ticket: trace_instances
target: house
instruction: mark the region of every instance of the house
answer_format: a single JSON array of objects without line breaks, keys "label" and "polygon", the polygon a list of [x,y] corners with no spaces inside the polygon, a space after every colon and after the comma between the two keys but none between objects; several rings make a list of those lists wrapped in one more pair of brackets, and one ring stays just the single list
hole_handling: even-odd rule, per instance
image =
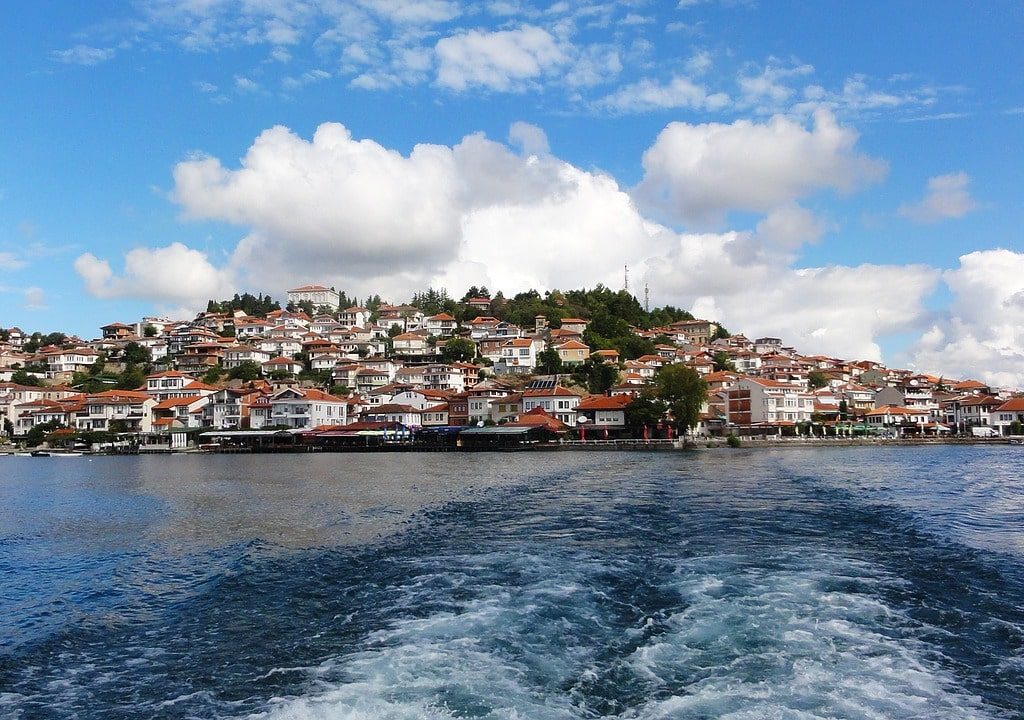
[{"label": "house", "polygon": [[465,304],[472,308],[477,310],[488,311],[490,310],[491,301],[490,298],[484,297],[472,297],[465,301]]},{"label": "house", "polygon": [[[620,434],[626,427],[625,411],[634,399],[627,395],[614,395],[610,396],[596,395],[582,399],[577,407],[577,414],[586,418],[587,422],[585,423],[587,430],[594,429],[600,431],[606,430],[610,433]],[[583,422],[579,418],[577,422]]]},{"label": "house", "polygon": [[[475,424],[482,421],[492,420],[496,422],[500,419],[494,416],[493,407],[496,401],[503,399],[512,394],[509,389],[489,379],[478,382],[466,392],[467,400],[467,423]],[[508,412],[500,415],[504,417],[510,417],[515,415],[519,408],[519,402],[517,400],[514,407]]]},{"label": "house", "polygon": [[99,357],[98,353],[88,348],[77,348],[72,350],[63,350],[49,353],[45,356],[49,372],[55,374],[80,372],[89,370]]},{"label": "house", "polygon": [[[309,389],[294,387],[286,387],[270,395],[265,402],[257,401],[250,406],[250,422],[254,429],[267,426],[285,426],[291,428],[305,428],[310,429],[325,425],[347,424],[349,403],[346,399],[337,397],[316,389]],[[269,413],[261,411],[269,405]]]},{"label": "house", "polygon": [[361,417],[364,422],[397,422],[407,427],[414,428],[447,425],[449,416],[448,403],[441,403],[423,408],[419,408],[399,403],[392,403],[364,410]]},{"label": "house", "polygon": [[271,355],[286,355],[290,356],[295,355],[302,351],[302,343],[293,338],[266,338],[256,343],[256,347],[263,351]]},{"label": "house", "polygon": [[[1013,425],[1014,422],[1024,425],[1024,397],[1013,397],[1008,400],[993,410],[990,414],[990,424],[998,430],[1001,435],[1009,435],[1014,434],[1014,429],[1018,427]],[[1015,433],[1020,434],[1021,430],[1017,429]]]},{"label": "house", "polygon": [[196,378],[176,370],[171,370],[146,376],[146,393],[159,401],[180,393],[185,386],[193,382]]},{"label": "house", "polygon": [[288,302],[296,305],[301,302],[310,302],[316,307],[329,307],[332,311],[336,311],[339,307],[340,303],[340,295],[332,289],[318,285],[308,285],[296,288],[287,291],[287,298]]},{"label": "house", "polygon": [[295,359],[279,356],[261,364],[262,372],[266,375],[276,372],[282,372],[291,375],[296,375],[303,371],[303,364]]},{"label": "house", "polygon": [[272,355],[265,350],[249,345],[235,344],[223,348],[223,355],[221,361],[222,366],[226,369],[232,369],[241,365],[246,362],[251,362],[260,365],[271,360]]},{"label": "house", "polygon": [[91,430],[139,433],[152,431],[152,409],[158,402],[146,392],[112,390],[99,393],[87,395],[83,401],[82,408],[75,416],[75,427],[80,430]]},{"label": "house", "polygon": [[426,368],[423,375],[425,387],[429,389],[462,392],[465,388],[465,377],[462,368],[451,365],[431,365]]},{"label": "house", "polygon": [[102,338],[109,340],[117,340],[126,338],[135,334],[132,326],[118,322],[115,322],[101,327]]},{"label": "house", "polygon": [[810,421],[814,412],[815,396],[792,384],[763,378],[741,377],[734,388],[728,391],[727,419],[730,424],[738,426],[748,426],[756,424],[796,423]]},{"label": "house", "polygon": [[591,352],[589,346],[581,342],[574,340],[570,340],[554,346],[563,364],[581,364],[585,362],[589,359]]},{"label": "house", "polygon": [[415,357],[422,357],[428,353],[428,344],[425,336],[418,333],[407,332],[397,335],[392,338],[393,346],[395,355],[408,358]]},{"label": "house", "polygon": [[577,420],[577,411],[581,398],[576,392],[556,384],[549,388],[525,389],[522,394],[521,413],[526,414],[538,408],[551,415],[569,427],[575,427]]},{"label": "house", "polygon": [[339,322],[343,325],[350,327],[363,327],[370,323],[371,312],[367,308],[359,306],[353,306],[344,310],[339,313]]},{"label": "house", "polygon": [[945,419],[963,432],[968,432],[971,427],[991,425],[991,415],[1005,402],[990,395],[968,395],[959,397],[947,403],[949,412]]},{"label": "house", "polygon": [[209,403],[209,397],[200,396],[196,397],[185,397],[171,398],[161,401],[152,407],[153,429],[157,431],[169,431],[175,429],[203,427],[205,423],[204,409]]},{"label": "house", "polygon": [[865,414],[865,422],[871,427],[880,429],[885,428],[895,428],[901,433],[909,426],[917,426],[921,428],[931,423],[931,413],[927,410],[895,406],[884,406],[870,411]]},{"label": "house", "polygon": [[517,338],[505,341],[501,346],[501,356],[495,367],[495,372],[499,374],[509,373],[514,374],[528,374],[533,372],[536,367],[538,354],[543,348],[543,341],[535,338]]},{"label": "house", "polygon": [[684,343],[698,345],[704,345],[709,343],[718,330],[718,325],[705,320],[695,319],[693,320],[684,320],[673,323],[668,326],[670,336],[678,343]]},{"label": "house", "polygon": [[613,349],[606,350],[597,350],[592,352],[592,356],[605,362],[616,363],[620,362],[620,356],[618,351]]},{"label": "house", "polygon": [[448,337],[454,334],[458,328],[458,324],[455,318],[449,314],[443,312],[435,315],[426,317],[424,326],[429,334],[439,337]]},{"label": "house", "polygon": [[269,397],[262,388],[226,388],[218,390],[207,398],[208,402],[204,412],[204,425],[220,429],[248,429],[250,425],[250,417],[252,405],[257,401]]},{"label": "house", "polygon": [[581,335],[586,329],[589,321],[578,318],[563,318],[561,321],[560,328]]},{"label": "house", "polygon": [[407,332],[421,328],[423,324],[424,314],[416,307],[409,305],[392,306],[388,305],[383,305],[378,308],[378,323],[386,329],[396,327],[403,332]]}]

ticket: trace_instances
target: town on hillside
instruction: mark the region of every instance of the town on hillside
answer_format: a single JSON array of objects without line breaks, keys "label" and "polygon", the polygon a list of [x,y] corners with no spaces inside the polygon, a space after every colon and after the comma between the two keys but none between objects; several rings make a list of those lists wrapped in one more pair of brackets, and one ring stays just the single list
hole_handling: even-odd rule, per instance
[{"label": "town on hillside", "polygon": [[6,441],[31,446],[158,451],[198,447],[258,449],[302,442],[322,448],[357,448],[407,442],[487,448],[534,442],[588,443],[630,438],[652,443],[677,436],[972,437],[1020,436],[1024,415],[1024,394],[972,379],[937,377],[864,360],[805,355],[776,337],[749,338],[670,306],[649,310],[628,292],[606,289],[522,293],[510,298],[475,286],[457,301],[442,290],[428,290],[397,306],[373,296],[361,303],[328,286],[308,285],[289,290],[284,307],[267,296],[243,295],[209,303],[207,310],[186,321],[155,316],[104,325],[95,339],[0,328],[0,417]]}]

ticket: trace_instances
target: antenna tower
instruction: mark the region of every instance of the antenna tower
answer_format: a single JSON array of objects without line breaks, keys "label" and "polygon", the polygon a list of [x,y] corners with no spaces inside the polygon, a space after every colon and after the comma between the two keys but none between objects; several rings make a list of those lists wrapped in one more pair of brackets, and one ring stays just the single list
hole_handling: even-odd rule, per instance
[{"label": "antenna tower", "polygon": [[645,312],[649,313],[649,285],[645,281],[644,292],[644,306]]},{"label": "antenna tower", "polygon": [[624,288],[627,293],[629,290],[629,270],[628,265],[624,265]]}]

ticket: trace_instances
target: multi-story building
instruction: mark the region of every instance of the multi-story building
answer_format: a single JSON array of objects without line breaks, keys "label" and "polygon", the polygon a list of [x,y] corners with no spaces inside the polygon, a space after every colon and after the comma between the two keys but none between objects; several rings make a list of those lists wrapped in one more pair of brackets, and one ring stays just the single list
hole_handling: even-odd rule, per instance
[{"label": "multi-story building", "polygon": [[307,301],[311,303],[316,307],[329,307],[333,311],[337,311],[340,305],[340,294],[329,288],[319,285],[307,285],[286,291],[288,302],[296,304]]}]

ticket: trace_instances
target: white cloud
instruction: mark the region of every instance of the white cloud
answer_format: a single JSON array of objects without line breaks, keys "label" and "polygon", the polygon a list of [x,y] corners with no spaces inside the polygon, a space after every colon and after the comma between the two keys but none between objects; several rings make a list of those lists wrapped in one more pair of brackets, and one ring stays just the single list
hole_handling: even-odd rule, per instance
[{"label": "white cloud", "polygon": [[26,266],[26,262],[15,254],[7,251],[0,251],[0,270],[11,271],[20,269]]},{"label": "white cloud", "polygon": [[543,129],[531,124],[517,120],[509,128],[509,142],[513,145],[521,147],[524,155],[545,155],[549,153],[549,145],[547,136]]},{"label": "white cloud", "polygon": [[235,76],[234,80],[235,88],[239,93],[254,93],[260,91],[260,84],[251,79],[243,76]]},{"label": "white cloud", "polygon": [[920,370],[957,378],[977,377],[995,385],[1024,388],[1024,253],[1003,249],[995,249],[970,253],[959,258],[959,267],[943,272],[943,279],[954,297],[948,309],[909,352],[908,358]]},{"label": "white cloud", "polygon": [[234,287],[229,272],[215,268],[204,254],[178,242],[168,246],[155,248],[138,247],[126,253],[123,274],[117,277],[107,261],[98,258],[91,253],[83,253],[74,261],[74,269],[83,280],[89,294],[101,298],[144,298],[163,303],[178,303],[195,309],[208,299],[230,294]]},{"label": "white cloud", "polygon": [[42,310],[47,309],[45,291],[41,288],[33,286],[25,289],[23,294],[24,298],[24,307],[28,310]]},{"label": "white cloud", "polygon": [[89,66],[96,65],[114,58],[115,52],[114,48],[101,48],[80,44],[64,50],[54,51],[52,54],[53,59],[63,63]]},{"label": "white cloud", "polygon": [[828,224],[808,210],[794,203],[789,203],[772,210],[756,227],[757,235],[766,241],[786,250],[794,249],[806,243],[814,243],[829,230]]},{"label": "white cloud", "polygon": [[462,13],[458,3],[450,0],[359,0],[362,5],[396,23],[419,24],[425,24],[444,23],[457,17]]},{"label": "white cloud", "polygon": [[568,55],[552,35],[542,28],[530,25],[524,25],[516,30],[489,31],[473,30],[439,40],[435,48],[439,62],[437,80],[439,85],[458,91],[475,86],[500,91],[523,90],[525,82],[535,79],[566,63]]},{"label": "white cloud", "polygon": [[623,87],[597,102],[598,106],[621,112],[631,112],[635,113],[676,108],[704,109],[713,111],[723,109],[731,103],[730,97],[722,93],[709,93],[705,87],[684,76],[676,76],[663,85],[649,78]]},{"label": "white cloud", "polygon": [[898,210],[901,215],[919,223],[933,223],[948,219],[962,218],[978,207],[976,202],[971,196],[969,190],[970,177],[965,173],[961,172],[937,176],[928,179],[926,195],[918,203],[902,205]]},{"label": "white cloud", "polygon": [[[458,290],[481,283],[510,292],[620,283],[623,264],[650,283],[654,300],[689,307],[736,330],[778,334],[807,351],[879,358],[878,337],[920,326],[927,314],[921,302],[937,282],[938,272],[929,268],[872,266],[793,269],[792,254],[798,243],[813,241],[827,225],[791,200],[774,206],[754,232],[681,235],[645,217],[615,178],[578,168],[551,155],[542,129],[520,122],[509,130],[510,141],[523,147],[521,153],[478,134],[468,136],[455,146],[418,145],[407,156],[367,139],[356,139],[340,124],[324,124],[309,141],[280,126],[259,135],[237,168],[226,168],[217,158],[195,157],[176,166],[174,195],[186,218],[227,222],[244,228],[244,237],[221,268],[213,265],[205,254],[180,246],[131,250],[119,276],[106,261],[85,253],[74,264],[90,292],[99,297],[134,297],[192,307],[238,288],[278,294],[295,283],[324,282],[361,295],[375,291],[400,301],[430,284]],[[896,288],[899,302],[879,302]]]},{"label": "white cloud", "polygon": [[811,130],[789,118],[777,116],[763,124],[740,120],[728,125],[716,123],[694,125],[678,122],[669,123],[643,157],[644,177],[634,193],[642,203],[678,221],[716,224],[730,211],[768,212],[779,206],[825,189],[846,193],[883,177],[886,171],[886,163],[856,152],[857,132],[851,128],[840,126],[829,111],[815,112]]},{"label": "white cloud", "polygon": [[[732,331],[778,336],[803,351],[844,357],[882,360],[879,337],[919,327],[928,313],[923,303],[938,281],[939,271],[923,266],[837,266],[797,269],[788,266],[786,256],[760,244],[754,235],[733,232],[720,234],[683,234],[669,253],[648,263],[645,278],[660,301],[690,308],[697,316],[719,320]],[[898,302],[880,302],[880,298],[891,298],[897,285],[899,289]]]}]

